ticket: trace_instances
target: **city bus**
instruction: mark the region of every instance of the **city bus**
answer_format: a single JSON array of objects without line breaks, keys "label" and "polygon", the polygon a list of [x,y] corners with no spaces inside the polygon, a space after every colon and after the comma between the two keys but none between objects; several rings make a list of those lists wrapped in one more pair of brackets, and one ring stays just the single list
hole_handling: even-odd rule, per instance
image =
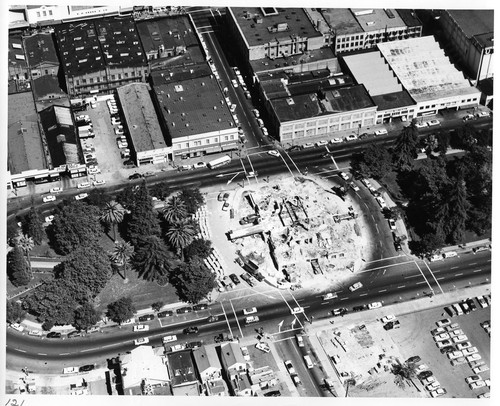
[{"label": "city bus", "polygon": [[228,164],[231,162],[231,158],[227,155],[224,156],[216,159],[215,159],[207,163],[207,167],[211,169],[214,169]]}]

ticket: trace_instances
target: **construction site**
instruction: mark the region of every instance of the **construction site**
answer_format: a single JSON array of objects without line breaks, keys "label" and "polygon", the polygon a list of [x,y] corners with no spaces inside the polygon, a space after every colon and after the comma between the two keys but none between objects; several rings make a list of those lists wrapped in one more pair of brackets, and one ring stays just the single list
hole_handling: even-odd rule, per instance
[{"label": "construction site", "polygon": [[368,254],[369,245],[362,231],[363,227],[358,220],[358,211],[348,197],[340,197],[328,182],[308,177],[279,178],[270,183],[261,183],[236,191],[230,199],[230,228],[225,235],[232,242],[237,257],[237,262],[246,270],[258,278],[265,278],[268,283],[283,288],[311,287],[324,279],[331,283],[343,280],[361,267],[363,257]]}]

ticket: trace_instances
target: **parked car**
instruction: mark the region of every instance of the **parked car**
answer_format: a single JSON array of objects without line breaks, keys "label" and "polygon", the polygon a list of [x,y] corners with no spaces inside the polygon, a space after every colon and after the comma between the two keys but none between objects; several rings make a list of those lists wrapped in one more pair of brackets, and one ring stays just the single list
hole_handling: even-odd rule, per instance
[{"label": "parked car", "polygon": [[382,307],[382,303],[380,302],[373,302],[368,305],[368,309],[374,309]]},{"label": "parked car", "polygon": [[136,339],[134,341],[135,346],[136,345],[140,345],[149,343],[149,338],[145,337],[140,338]]},{"label": "parked car", "polygon": [[274,150],[271,150],[267,152],[268,154],[273,156],[278,157],[280,156],[280,153],[278,151]]},{"label": "parked car", "polygon": [[22,332],[24,329],[24,327],[18,323],[12,323],[11,322],[10,327],[13,329],[19,332]]},{"label": "parked car", "polygon": [[434,397],[439,397],[445,395],[447,393],[446,389],[443,388],[439,388],[435,390],[430,392],[431,396]]},{"label": "parked car", "polygon": [[434,340],[437,341],[441,341],[445,340],[450,339],[450,335],[447,333],[442,333],[434,336]]},{"label": "parked car", "polygon": [[138,319],[139,322],[142,322],[154,320],[155,317],[154,314],[146,314],[148,315],[139,316]]},{"label": "parked car", "polygon": [[347,308],[337,308],[332,311],[333,316],[340,316],[347,313]]},{"label": "parked car", "polygon": [[448,346],[442,347],[440,350],[441,353],[443,354],[447,354],[456,350],[456,348],[450,345]]},{"label": "parked car", "polygon": [[234,274],[230,274],[229,277],[235,285],[237,285],[241,283],[241,282],[236,274],[232,273]]},{"label": "parked car", "polygon": [[439,327],[431,331],[431,334],[434,336],[439,334],[444,333],[446,332],[445,328],[441,327]]},{"label": "parked car", "polygon": [[75,200],[80,200],[84,199],[88,197],[88,194],[86,193],[82,193],[80,194],[79,194],[75,196]]},{"label": "parked car", "polygon": [[252,314],[257,313],[257,308],[255,307],[251,307],[253,308],[247,308],[243,309],[243,313],[244,315],[248,315]]},{"label": "parked car", "polygon": [[149,330],[149,325],[135,325],[133,328],[133,330],[134,332],[147,331]]},{"label": "parked car", "polygon": [[422,380],[428,378],[431,376],[433,376],[433,372],[429,370],[421,372],[417,376],[419,380]]},{"label": "parked car", "polygon": [[270,348],[268,344],[262,341],[261,341],[255,345],[256,348],[266,353],[268,353],[270,352]]},{"label": "parked car", "polygon": [[447,346],[453,345],[454,343],[449,339],[444,339],[446,340],[437,341],[436,343],[438,348],[443,348]]},{"label": "parked car", "polygon": [[303,336],[301,335],[296,335],[296,337],[297,343],[299,347],[304,347],[304,343]]},{"label": "parked car", "polygon": [[199,330],[198,327],[195,327],[191,326],[186,328],[183,330],[183,333],[188,335],[189,334],[198,334]]},{"label": "parked car", "polygon": [[409,358],[408,357],[407,363],[417,363],[421,361],[421,357],[417,355],[418,356],[413,356]]},{"label": "parked car", "polygon": [[52,195],[47,195],[49,196],[44,196],[42,199],[44,203],[48,202],[52,202],[56,200],[56,197]]},{"label": "parked car", "polygon": [[51,194],[60,193],[64,190],[60,187],[53,187],[55,188],[51,188],[50,191]]},{"label": "parked car", "polygon": [[129,180],[133,180],[142,178],[142,174],[138,173],[135,173],[129,176]]},{"label": "parked car", "polygon": [[358,138],[355,134],[351,134],[346,137],[345,136],[345,140],[346,142],[351,141],[357,140]]},{"label": "parked car", "polygon": [[167,343],[175,341],[177,341],[177,336],[175,335],[171,335],[163,337],[163,340],[162,338],[163,343]]},{"label": "parked car", "polygon": [[363,287],[363,284],[361,282],[357,282],[355,283],[349,287],[349,289],[352,293],[353,292]]},{"label": "parked car", "polygon": [[259,322],[259,317],[257,316],[247,316],[245,320],[246,324],[249,324]]},{"label": "parked car", "polygon": [[61,338],[61,333],[59,332],[50,332],[47,334],[47,338]]},{"label": "parked car", "polygon": [[204,310],[208,308],[208,305],[206,304],[198,304],[194,306],[193,305],[193,310],[196,311]]},{"label": "parked car", "polygon": [[450,324],[451,324],[451,320],[446,318],[446,319],[439,320],[436,324],[438,327],[444,327]]},{"label": "parked car", "polygon": [[80,367],[79,368],[79,372],[88,372],[95,369],[95,364],[86,364],[88,365],[84,365]]},{"label": "parked car", "polygon": [[344,172],[340,172],[339,175],[343,180],[348,181],[350,179],[349,175]]},{"label": "parked car", "polygon": [[333,138],[330,142],[333,144],[338,143],[342,143],[342,139],[337,137],[335,138]]},{"label": "parked car", "polygon": [[193,311],[192,307],[186,306],[187,307],[183,307],[176,310],[176,313],[179,314],[189,313]]},{"label": "parked car", "polygon": [[81,331],[75,330],[70,332],[67,335],[68,339],[69,338],[79,337],[83,335],[83,333]]},{"label": "parked car", "polygon": [[377,130],[373,133],[377,136],[380,135],[384,135],[388,134],[388,131],[385,129],[380,129],[378,130]]}]

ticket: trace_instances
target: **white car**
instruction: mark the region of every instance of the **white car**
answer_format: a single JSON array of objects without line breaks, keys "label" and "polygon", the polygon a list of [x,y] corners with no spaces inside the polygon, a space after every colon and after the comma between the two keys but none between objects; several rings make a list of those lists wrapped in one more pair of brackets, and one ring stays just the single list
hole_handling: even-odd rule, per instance
[{"label": "white car", "polygon": [[268,136],[268,131],[266,127],[262,127],[261,129],[264,136]]},{"label": "white car", "polygon": [[418,128],[423,128],[427,127],[427,123],[426,122],[423,122],[419,123],[415,123],[415,127]]},{"label": "white car", "polygon": [[230,112],[233,113],[235,112],[237,106],[234,104],[233,103],[230,107]]},{"label": "white car", "polygon": [[10,327],[19,332],[22,332],[24,329],[24,327],[18,323],[14,323],[10,324]]},{"label": "white car", "polygon": [[54,215],[50,215],[46,217],[45,218],[45,222],[50,224],[50,222],[51,224],[54,218]]},{"label": "white car", "polygon": [[124,148],[128,148],[128,143],[126,142],[118,141],[117,144],[118,148],[120,149]]},{"label": "white car", "polygon": [[238,83],[236,79],[232,79],[231,81],[234,87],[236,88],[238,87]]},{"label": "white car", "polygon": [[89,115],[78,115],[75,117],[76,121],[85,121],[90,120],[90,119]]},{"label": "white car", "polygon": [[67,368],[63,368],[63,374],[79,373],[79,368],[77,367],[65,367]]},{"label": "white car", "polygon": [[382,307],[382,303],[380,302],[374,302],[368,305],[368,309],[376,309]]},{"label": "white car", "polygon": [[321,140],[317,142],[316,141],[316,146],[324,146],[328,144],[329,143],[325,140]]},{"label": "white car", "polygon": [[436,381],[426,386],[426,390],[431,391],[436,390],[441,387],[440,383],[437,381]]},{"label": "white car", "polygon": [[260,116],[260,114],[258,110],[257,109],[253,109],[252,111],[256,118],[259,118]]},{"label": "white car", "polygon": [[389,226],[391,230],[396,230],[397,226],[396,228],[396,223],[394,219],[388,219]]},{"label": "white car", "polygon": [[247,362],[250,361],[250,357],[248,349],[246,346],[242,346],[244,347],[241,347],[241,350],[243,357]]},{"label": "white car", "polygon": [[140,338],[136,339],[134,341],[135,346],[136,345],[140,345],[149,343],[149,338],[145,337]]},{"label": "white car", "polygon": [[447,357],[451,360],[456,359],[460,357],[463,357],[463,352],[461,351],[453,351],[449,353],[448,352]]},{"label": "white car", "polygon": [[91,174],[100,174],[101,172],[101,170],[97,167],[89,167],[88,169],[88,173]]},{"label": "white car", "polygon": [[133,330],[134,332],[147,331],[149,330],[149,325],[135,325],[133,328]]},{"label": "white car", "polygon": [[118,135],[123,135],[125,134],[123,130],[116,128],[115,129],[115,134]]},{"label": "white car", "polygon": [[463,330],[459,329],[455,330],[449,332],[450,336],[451,337],[455,337],[461,335],[465,334],[464,333]]},{"label": "white car", "polygon": [[388,134],[387,130],[385,129],[379,129],[381,130],[376,130],[374,134],[377,136],[378,135],[384,135]]},{"label": "white car", "polygon": [[32,336],[37,336],[41,337],[43,335],[41,331],[37,330],[31,330],[27,333]]},{"label": "white car", "polygon": [[314,144],[312,143],[306,143],[301,146],[305,149],[309,148],[313,148],[314,146]]},{"label": "white car", "polygon": [[473,382],[477,381],[481,381],[484,379],[481,376],[477,375],[472,375],[466,378],[465,379],[465,380],[467,384],[471,384]]},{"label": "white car", "polygon": [[87,188],[91,187],[91,184],[88,182],[83,182],[85,183],[81,183],[77,185],[77,188],[80,189]]},{"label": "white car", "polygon": [[[471,363],[469,362],[477,361],[482,359],[481,355],[477,353],[470,355],[466,357],[467,361],[467,362]],[[463,350],[466,351],[468,350]]]},{"label": "white car", "polygon": [[477,347],[470,347],[468,348],[463,349],[463,352],[464,356],[467,356],[479,353]]},{"label": "white car", "polygon": [[478,302],[482,309],[483,308],[488,307],[488,305],[486,301],[483,296],[479,296],[476,298]]},{"label": "white car", "polygon": [[340,172],[339,175],[340,177],[346,181],[350,180],[349,179],[349,175],[344,172]]},{"label": "white car", "polygon": [[163,343],[167,343],[172,342],[177,340],[177,336],[175,335],[171,335],[163,337]]},{"label": "white car", "polygon": [[76,197],[75,195],[75,200],[80,200],[84,199],[88,197],[88,194],[86,193],[80,193],[82,194],[78,194]]},{"label": "white car", "polygon": [[490,113],[485,111],[483,111],[478,113],[477,112],[477,117],[489,117],[490,115]]},{"label": "white car", "polygon": [[443,388],[439,388],[431,392],[430,393],[432,397],[438,397],[442,396],[448,392]]},{"label": "white car", "polygon": [[388,315],[386,316],[381,319],[382,323],[384,323],[384,324],[395,320],[397,319],[395,315]]},{"label": "white car", "polygon": [[356,183],[352,182],[351,182],[349,186],[355,191],[356,191],[356,192],[360,190],[360,189]]},{"label": "white car", "polygon": [[264,123],[262,119],[258,118],[257,120],[259,127],[264,127]]},{"label": "white car", "polygon": [[304,343],[303,336],[301,335],[296,335],[297,342],[299,347],[304,347],[305,344]]},{"label": "white car", "polygon": [[249,308],[243,309],[243,313],[244,315],[248,315],[252,314],[257,313],[257,308],[255,307],[251,307],[253,308]]},{"label": "white car", "polygon": [[104,185],[106,183],[105,180],[95,180],[93,183],[94,186]]},{"label": "white car", "polygon": [[476,381],[469,384],[469,387],[472,389],[478,389],[487,386],[485,381],[483,380],[478,380],[480,381]]},{"label": "white car", "polygon": [[336,298],[337,298],[337,294],[335,293],[326,293],[328,294],[323,295],[323,299],[324,301],[329,300]]},{"label": "white car", "polygon": [[451,320],[449,319],[443,319],[438,321],[437,320],[436,325],[439,327],[443,327],[447,326],[451,324]]},{"label": "white car", "polygon": [[261,341],[255,345],[256,348],[266,353],[268,353],[270,352],[270,348],[268,344],[264,342]]},{"label": "white car", "polygon": [[194,168],[206,168],[207,166],[208,165],[204,162],[199,162],[195,164],[194,163]]},{"label": "white car", "polygon": [[176,345],[170,347],[170,348],[172,352],[184,350],[187,347],[183,344],[178,344]]},{"label": "white car", "polygon": [[468,337],[464,334],[452,338],[452,340],[454,343],[458,343],[463,342],[468,340]]},{"label": "white car", "polygon": [[345,136],[345,141],[353,141],[358,139],[358,138],[355,134],[352,134],[348,135],[346,138]]},{"label": "white car", "polygon": [[472,345],[468,340],[467,342],[459,343],[457,345],[457,350],[465,350],[472,347]]},{"label": "white car", "polygon": [[490,368],[486,365],[480,365],[482,366],[474,367],[472,371],[476,374],[488,371],[489,369]]},{"label": "white car", "polygon": [[385,201],[381,196],[377,196],[375,199],[382,209],[386,208],[387,206]]},{"label": "white car", "polygon": [[122,123],[120,119],[118,119],[112,118],[111,121],[113,125],[121,125]]},{"label": "white car", "polygon": [[432,126],[437,126],[441,124],[439,120],[435,119],[428,121],[427,124],[429,127]]},{"label": "white car", "polygon": [[292,309],[291,310],[291,314],[295,314],[302,313],[304,312],[304,308],[302,307],[296,307]]},{"label": "white car", "polygon": [[284,361],[285,366],[287,370],[290,375],[296,374],[296,372],[291,361],[289,360],[285,360],[287,361]]},{"label": "white car", "polygon": [[353,292],[363,287],[363,284],[361,282],[357,282],[355,283],[349,287],[349,289],[352,293]]},{"label": "white car", "polygon": [[267,152],[268,154],[273,156],[278,157],[280,156],[280,153],[278,151],[274,150],[271,150]]},{"label": "white car", "polygon": [[43,199],[42,199],[44,203],[49,202],[55,201],[56,199],[56,197],[52,195],[48,195],[48,196],[43,197]]},{"label": "white car", "polygon": [[450,339],[450,337],[448,333],[442,333],[434,336],[434,340],[437,341],[441,341]]},{"label": "white car", "polygon": [[63,189],[59,187],[53,187],[55,188],[51,188],[50,191],[51,194],[60,193],[64,190]]},{"label": "white car", "polygon": [[249,324],[259,322],[259,317],[257,316],[247,316],[245,320],[246,324]]},{"label": "white car", "polygon": [[441,327],[439,327],[431,331],[431,333],[433,336],[438,335],[444,333],[446,333],[447,332],[445,328]]},{"label": "white car", "polygon": [[342,139],[340,138],[334,138],[330,141],[332,144],[337,143],[342,143]]}]

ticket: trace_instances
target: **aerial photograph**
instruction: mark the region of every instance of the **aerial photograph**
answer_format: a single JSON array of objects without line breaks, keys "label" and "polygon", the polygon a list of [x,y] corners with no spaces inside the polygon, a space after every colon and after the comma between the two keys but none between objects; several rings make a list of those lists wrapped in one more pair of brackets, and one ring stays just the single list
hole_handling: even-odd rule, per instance
[{"label": "aerial photograph", "polygon": [[[493,49],[494,9],[468,2],[467,8],[403,8],[388,8],[335,4],[274,4],[176,5],[111,3],[97,6],[83,2],[5,6],[8,60],[4,129],[6,174],[5,209],[5,317],[2,328],[5,351],[0,373],[7,406],[35,405],[33,395],[47,403],[62,395],[107,396],[167,396],[466,399],[490,398],[493,147]],[[299,399],[281,399],[284,404],[299,404]]]}]

